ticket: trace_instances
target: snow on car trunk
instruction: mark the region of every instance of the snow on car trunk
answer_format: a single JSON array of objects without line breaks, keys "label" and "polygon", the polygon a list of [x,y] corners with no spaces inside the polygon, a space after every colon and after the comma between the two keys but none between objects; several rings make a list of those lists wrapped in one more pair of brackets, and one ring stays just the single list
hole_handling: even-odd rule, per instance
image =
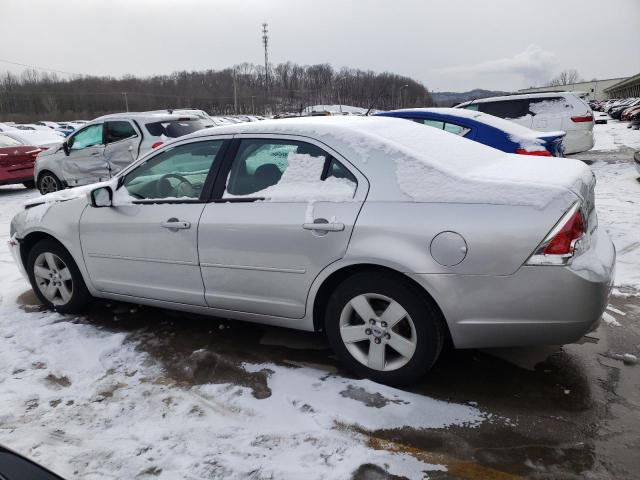
[{"label": "snow on car trunk", "polygon": [[[376,117],[367,119],[334,119],[323,133],[324,137],[332,136],[344,143],[352,150],[350,158],[375,161],[381,164],[379,168],[388,168],[388,158],[394,159],[396,182],[400,190],[414,201],[431,202],[488,203],[496,204],[525,205],[542,208],[555,199],[562,198],[567,206],[576,200],[576,196],[588,191],[592,181],[592,174],[588,167],[581,162],[569,159],[530,157],[505,153],[487,146],[435,129],[426,129],[412,122],[399,122],[390,118]],[[343,123],[348,129],[338,129]],[[392,177],[390,170],[387,176]]]}]

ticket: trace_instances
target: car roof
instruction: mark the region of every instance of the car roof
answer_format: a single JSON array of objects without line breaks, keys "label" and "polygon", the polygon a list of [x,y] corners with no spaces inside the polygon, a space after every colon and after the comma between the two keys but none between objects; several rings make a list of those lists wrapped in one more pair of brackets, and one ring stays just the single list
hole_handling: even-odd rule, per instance
[{"label": "car roof", "polygon": [[184,119],[193,120],[200,120],[196,115],[184,114],[179,114],[140,112],[125,112],[121,113],[107,114],[92,120],[89,123],[112,120],[139,120],[145,122],[150,122],[167,121]]},{"label": "car roof", "polygon": [[537,138],[542,136],[546,137],[555,135],[561,136],[564,132],[540,132],[523,126],[512,121],[474,110],[455,108],[436,107],[434,108],[419,108],[396,110],[384,113],[396,114],[409,113],[424,113],[445,118],[453,119],[457,119],[461,118],[482,124],[486,126],[500,130],[508,135],[512,135],[521,138]]},{"label": "car roof", "polygon": [[532,98],[545,98],[563,96],[567,95],[571,95],[577,97],[580,92],[564,91],[559,91],[555,92],[533,93],[522,94],[502,95],[504,96],[491,97],[475,99],[473,100],[464,102],[458,105],[458,107],[461,106],[471,104],[488,102],[503,101],[523,99]]}]

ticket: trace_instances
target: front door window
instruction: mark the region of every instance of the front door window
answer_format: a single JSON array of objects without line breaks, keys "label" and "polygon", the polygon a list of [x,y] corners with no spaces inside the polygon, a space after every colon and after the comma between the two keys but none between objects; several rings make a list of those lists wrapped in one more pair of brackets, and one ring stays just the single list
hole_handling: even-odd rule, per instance
[{"label": "front door window", "polygon": [[126,175],[123,182],[123,186],[133,198],[144,199],[199,199],[202,193],[207,176],[222,145],[223,140],[196,142],[171,148],[150,158]]},{"label": "front door window", "polygon": [[73,150],[78,150],[89,147],[100,145],[103,143],[103,124],[94,124],[96,125],[91,125],[81,130],[75,135],[72,138],[70,149]]}]

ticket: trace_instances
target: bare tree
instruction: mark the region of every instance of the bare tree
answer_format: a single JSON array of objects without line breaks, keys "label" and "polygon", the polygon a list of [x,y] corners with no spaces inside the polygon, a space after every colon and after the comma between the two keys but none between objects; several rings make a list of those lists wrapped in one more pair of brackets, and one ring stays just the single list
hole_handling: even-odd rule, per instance
[{"label": "bare tree", "polygon": [[583,81],[576,69],[569,69],[561,72],[553,78],[548,82],[547,86],[558,86],[567,85]]},{"label": "bare tree", "polygon": [[119,112],[125,109],[125,92],[130,112],[168,108],[198,108],[213,114],[231,114],[235,112],[234,91],[235,85],[238,113],[250,114],[267,110],[274,113],[299,112],[306,107],[318,104],[341,104],[368,107],[375,102],[374,109],[394,109],[394,95],[402,89],[403,105],[407,107],[433,106],[433,101],[427,87],[413,79],[388,72],[380,73],[344,67],[337,71],[327,64],[303,66],[288,62],[270,67],[270,87],[268,99],[264,95],[264,65],[244,63],[223,70],[183,71],[143,78],[128,75],[120,78],[81,76],[63,79],[55,75],[30,70],[19,76],[8,73],[0,76],[0,120],[20,121],[89,119],[106,113]]}]

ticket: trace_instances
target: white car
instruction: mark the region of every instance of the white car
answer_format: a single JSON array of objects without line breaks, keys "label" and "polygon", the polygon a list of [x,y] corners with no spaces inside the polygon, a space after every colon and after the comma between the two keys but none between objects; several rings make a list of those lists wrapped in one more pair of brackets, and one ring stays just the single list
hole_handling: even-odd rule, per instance
[{"label": "white car", "polygon": [[43,152],[37,157],[34,174],[38,189],[44,194],[70,187],[107,180],[145,153],[163,144],[168,140],[208,127],[210,123],[196,116],[161,113],[122,113],[103,116],[91,121],[74,132],[57,148]]},{"label": "white car", "polygon": [[65,139],[55,132],[54,131],[28,130],[11,129],[1,132],[5,135],[16,140],[25,145],[34,145],[39,147],[45,151],[57,150]]},{"label": "white car", "polygon": [[593,112],[587,103],[574,92],[550,92],[546,93],[521,94],[479,99],[463,103],[455,107],[479,111],[510,120],[531,129],[541,131],[556,131],[561,130],[567,132],[564,141],[564,154],[570,154],[590,150],[594,144],[593,130],[594,124]]},{"label": "white car", "polygon": [[49,121],[39,121],[34,123],[36,124],[34,125],[39,125],[45,127],[47,127],[51,129],[55,129],[59,128],[59,124],[57,122]]}]

